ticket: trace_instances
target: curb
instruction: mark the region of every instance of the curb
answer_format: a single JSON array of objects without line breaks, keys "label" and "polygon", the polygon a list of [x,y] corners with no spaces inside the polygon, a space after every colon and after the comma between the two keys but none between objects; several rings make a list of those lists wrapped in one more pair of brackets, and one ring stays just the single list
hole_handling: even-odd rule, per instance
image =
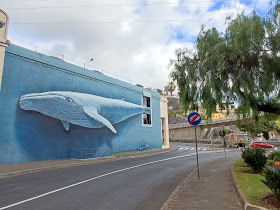
[{"label": "curb", "polygon": [[60,165],[51,166],[47,167],[37,168],[24,170],[20,171],[12,172],[1,174],[0,175],[0,179],[14,176],[26,174],[38,172],[42,171],[55,169],[62,168],[73,167],[83,165],[99,163],[113,161],[115,160],[111,160],[112,158],[109,159],[104,161],[104,157],[103,160],[101,159],[96,160],[92,161],[87,161],[79,163],[75,163]]},{"label": "curb", "polygon": [[80,163],[72,163],[60,165],[56,165],[47,167],[37,168],[30,169],[19,171],[12,172],[1,174],[0,175],[0,179],[9,177],[21,175],[25,174],[34,173],[42,171],[51,170],[55,169],[72,167],[86,165],[101,163],[115,161],[129,159],[145,157],[151,156],[164,153],[171,152],[178,150],[178,147],[173,147],[175,148],[163,149],[159,151],[143,153],[140,154],[136,153],[138,155],[132,156],[134,155],[119,157],[117,155],[115,156],[103,157],[91,159],[89,160],[82,159]]},{"label": "curb", "polygon": [[234,173],[233,166],[231,168],[231,174],[233,179],[234,187],[236,193],[239,198],[240,199],[244,210],[269,210],[266,208],[250,204],[249,202],[243,193],[238,183]]}]

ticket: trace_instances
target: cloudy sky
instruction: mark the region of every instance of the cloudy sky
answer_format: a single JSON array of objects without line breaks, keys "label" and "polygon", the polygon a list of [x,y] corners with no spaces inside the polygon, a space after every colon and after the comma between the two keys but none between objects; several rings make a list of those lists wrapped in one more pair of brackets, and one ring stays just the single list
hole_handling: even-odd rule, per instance
[{"label": "cloudy sky", "polygon": [[223,32],[226,27],[225,18],[230,15],[234,16],[243,11],[248,15],[254,10],[260,15],[265,15],[269,8],[269,0],[226,0],[222,1],[214,0],[0,0],[0,8],[7,12],[10,18],[9,37],[12,43],[20,45],[35,50],[37,45],[37,51],[62,58],[74,64],[81,65],[85,64],[87,68],[101,70],[106,74],[127,81],[131,81],[149,87],[163,89],[168,82],[170,69],[167,68],[170,59],[174,58],[176,48],[193,48],[202,24],[207,28],[214,27]]}]

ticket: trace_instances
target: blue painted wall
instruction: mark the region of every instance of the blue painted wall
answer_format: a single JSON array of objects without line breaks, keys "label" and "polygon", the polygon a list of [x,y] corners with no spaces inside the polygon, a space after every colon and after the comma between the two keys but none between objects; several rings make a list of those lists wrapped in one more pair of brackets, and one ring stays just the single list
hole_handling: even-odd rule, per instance
[{"label": "blue painted wall", "polygon": [[[110,147],[110,153],[120,150],[123,151],[135,151],[138,143],[144,140],[149,144],[149,148],[161,148],[160,96],[157,92],[148,90],[114,79],[96,71],[90,71],[65,62],[56,58],[43,55],[11,44],[6,51],[4,66],[2,86],[0,96],[0,164],[69,158],[69,149],[82,148],[97,148]],[[69,91],[87,93],[104,97],[118,99],[123,99],[129,102],[141,105],[143,91],[152,93],[152,127],[142,126],[142,115],[138,115],[130,118],[120,123],[114,125],[118,133],[114,134],[106,128],[93,129],[85,128],[71,124],[69,133],[65,131],[60,121],[43,115],[33,111],[25,111],[19,108],[19,97],[28,93],[43,92],[48,91]],[[99,153],[103,153],[101,149]]]}]

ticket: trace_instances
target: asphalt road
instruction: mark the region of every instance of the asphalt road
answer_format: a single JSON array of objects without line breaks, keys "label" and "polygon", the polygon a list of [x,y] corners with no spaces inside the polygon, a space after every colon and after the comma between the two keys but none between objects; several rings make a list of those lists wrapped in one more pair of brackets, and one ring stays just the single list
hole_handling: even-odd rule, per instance
[{"label": "asphalt road", "polygon": [[[88,165],[45,171],[8,178],[0,179],[0,210],[5,209],[107,209],[160,209],[163,204],[181,181],[191,172],[196,168],[196,157],[194,145],[180,143],[177,151],[147,157]],[[208,153],[200,149],[199,162],[203,164],[216,159],[225,157],[223,152],[212,152]],[[239,154],[237,150],[234,152],[227,152],[227,156]]]}]

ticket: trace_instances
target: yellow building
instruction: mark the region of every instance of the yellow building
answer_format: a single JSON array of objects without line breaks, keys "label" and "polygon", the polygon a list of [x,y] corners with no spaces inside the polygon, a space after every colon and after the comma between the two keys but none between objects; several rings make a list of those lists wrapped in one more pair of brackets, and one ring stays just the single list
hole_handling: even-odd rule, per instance
[{"label": "yellow building", "polygon": [[211,116],[212,119],[215,120],[226,119],[227,117],[221,113],[213,113]]}]

